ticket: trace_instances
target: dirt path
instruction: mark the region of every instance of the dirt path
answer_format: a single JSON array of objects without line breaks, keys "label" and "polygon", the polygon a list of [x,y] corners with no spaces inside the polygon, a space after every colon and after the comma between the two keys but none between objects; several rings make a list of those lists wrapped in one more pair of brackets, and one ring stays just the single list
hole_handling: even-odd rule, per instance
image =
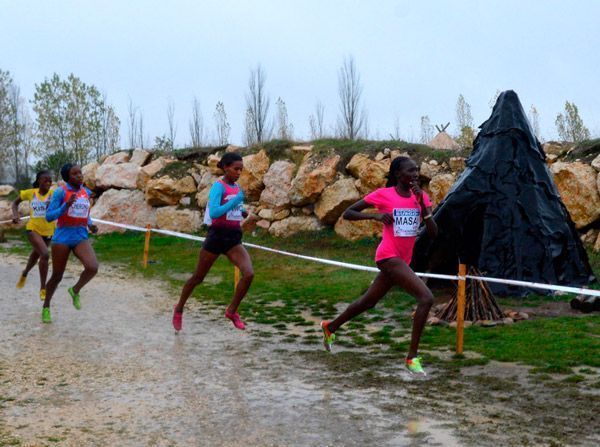
[{"label": "dirt path", "polygon": [[[16,438],[24,445],[99,446],[290,445],[406,445],[412,438],[407,429],[414,430],[415,423],[431,426],[432,422],[423,418],[408,420],[372,405],[383,390],[359,390],[331,391],[323,372],[306,364],[306,359],[291,352],[276,352],[270,343],[252,335],[252,326],[245,332],[236,331],[219,315],[204,315],[193,302],[186,316],[184,331],[176,336],[170,325],[170,311],[173,300],[159,284],[133,280],[106,266],[82,293],[82,311],[76,311],[67,300],[66,287],[74,282],[79,264],[73,262],[53,300],[53,324],[40,324],[41,303],[37,298],[38,273],[32,272],[25,288],[19,291],[13,287],[22,265],[20,257],[3,255],[0,264],[0,359],[1,399],[0,446]],[[435,445],[457,445],[449,430],[442,428],[425,433],[426,438]],[[395,394],[385,393],[387,400]]]},{"label": "dirt path", "polygon": [[73,309],[65,289],[74,282],[81,266],[74,260],[53,300],[53,324],[44,326],[40,321],[41,303],[37,297],[38,273],[33,271],[24,290],[14,289],[24,259],[2,253],[0,263],[0,445],[44,446],[349,446],[566,445],[598,445],[597,421],[599,392],[583,393],[574,387],[531,383],[527,367],[497,362],[460,371],[431,369],[427,380],[415,380],[402,368],[402,359],[385,352],[378,355],[338,349],[335,355],[325,354],[319,345],[281,344],[260,337],[261,327],[251,322],[246,332],[237,331],[219,314],[189,302],[182,333],[176,335],[169,324],[174,298],[162,283],[133,278],[113,267],[102,265],[100,274],[82,291],[82,311]]}]

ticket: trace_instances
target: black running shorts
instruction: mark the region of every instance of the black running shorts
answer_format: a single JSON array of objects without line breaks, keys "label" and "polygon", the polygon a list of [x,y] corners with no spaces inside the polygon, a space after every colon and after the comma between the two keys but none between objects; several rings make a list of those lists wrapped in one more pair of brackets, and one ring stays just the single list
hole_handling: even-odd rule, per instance
[{"label": "black running shorts", "polygon": [[206,238],[203,244],[204,249],[214,254],[225,254],[232,248],[240,244],[242,239],[242,229],[233,229],[211,226],[208,231]]}]

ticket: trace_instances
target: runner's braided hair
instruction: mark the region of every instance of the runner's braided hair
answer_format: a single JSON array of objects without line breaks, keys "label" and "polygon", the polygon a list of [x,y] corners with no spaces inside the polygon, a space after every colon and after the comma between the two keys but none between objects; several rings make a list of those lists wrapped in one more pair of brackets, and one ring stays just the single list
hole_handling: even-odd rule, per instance
[{"label": "runner's braided hair", "polygon": [[398,156],[391,162],[390,166],[389,171],[386,177],[387,177],[386,187],[394,187],[397,185],[398,181],[396,173],[400,168],[402,164],[406,162],[412,160],[408,157],[404,156]]},{"label": "runner's braided hair", "polygon": [[226,152],[217,164],[217,167],[223,169],[223,168],[232,164],[237,161],[242,161],[242,157],[238,154],[234,152],[228,152],[227,154]]},{"label": "runner's braided hair", "polygon": [[36,173],[36,176],[34,181],[32,185],[34,189],[35,188],[39,188],[39,181],[42,176],[47,176],[51,177],[52,173],[48,170],[41,170]]}]

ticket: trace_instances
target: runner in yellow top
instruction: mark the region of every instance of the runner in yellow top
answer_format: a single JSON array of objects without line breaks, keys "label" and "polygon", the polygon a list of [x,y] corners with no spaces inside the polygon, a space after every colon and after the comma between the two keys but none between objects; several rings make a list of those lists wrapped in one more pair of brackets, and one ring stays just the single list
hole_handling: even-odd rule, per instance
[{"label": "runner in yellow top", "polygon": [[19,203],[23,201],[29,201],[31,210],[29,219],[26,225],[26,232],[33,249],[29,257],[27,264],[18,281],[16,287],[20,289],[25,285],[27,275],[39,259],[40,285],[40,299],[44,300],[46,295],[46,279],[48,271],[48,263],[49,259],[48,248],[56,226],[56,222],[48,222],[46,219],[46,210],[50,201],[53,191],[51,190],[52,180],[52,175],[48,170],[38,172],[32,189],[21,190],[19,196],[12,202],[13,222],[17,224],[19,220],[18,207]]}]

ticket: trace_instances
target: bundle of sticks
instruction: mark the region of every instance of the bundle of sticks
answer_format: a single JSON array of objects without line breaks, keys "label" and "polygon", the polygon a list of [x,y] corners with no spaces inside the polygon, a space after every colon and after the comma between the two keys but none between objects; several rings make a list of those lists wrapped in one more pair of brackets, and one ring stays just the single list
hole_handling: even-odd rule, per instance
[{"label": "bundle of sticks", "polygon": [[[504,314],[497,303],[493,294],[482,280],[467,280],[465,306],[464,320],[473,322],[486,320],[493,321],[504,320]],[[448,322],[456,321],[457,317],[457,293],[455,292],[454,296],[446,305],[442,307],[435,313],[435,317]],[[474,267],[469,267],[468,275],[482,276],[480,272]]]}]

